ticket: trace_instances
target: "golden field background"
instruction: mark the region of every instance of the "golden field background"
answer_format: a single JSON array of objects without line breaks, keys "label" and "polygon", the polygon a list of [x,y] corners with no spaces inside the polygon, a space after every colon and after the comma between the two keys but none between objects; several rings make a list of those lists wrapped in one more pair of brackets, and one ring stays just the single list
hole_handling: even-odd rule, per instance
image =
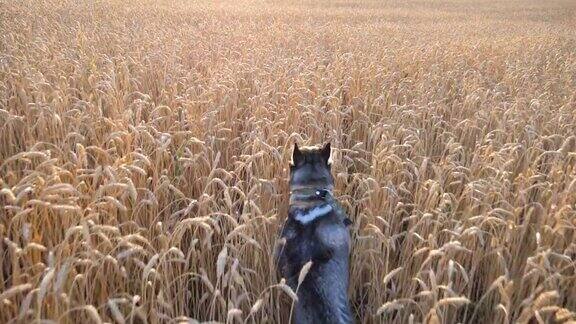
[{"label": "golden field background", "polygon": [[572,1],[229,1],[16,1],[0,1],[0,323],[27,323],[44,320],[68,323],[149,323],[209,320],[232,323],[286,323],[290,314],[290,292],[277,275],[271,256],[277,232],[287,214],[287,167],[293,143],[313,144],[332,140],[337,193],[353,220],[350,297],[358,323],[504,323],[513,322],[558,323],[576,320],[576,4]]}]

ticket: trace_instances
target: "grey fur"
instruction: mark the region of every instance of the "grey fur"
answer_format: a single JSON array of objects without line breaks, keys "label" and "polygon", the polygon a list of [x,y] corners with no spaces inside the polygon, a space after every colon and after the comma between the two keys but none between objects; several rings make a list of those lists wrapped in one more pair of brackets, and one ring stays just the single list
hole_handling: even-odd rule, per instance
[{"label": "grey fur", "polygon": [[[307,223],[303,224],[295,219],[295,215],[301,215],[302,211],[300,203],[301,195],[292,195],[289,215],[281,234],[284,244],[278,247],[275,254],[279,270],[282,276],[287,279],[289,285],[296,291],[298,276],[303,265],[312,260],[312,267],[297,291],[298,299],[295,305],[293,319],[295,324],[314,323],[353,323],[348,297],[350,237],[348,227],[349,221],[345,213],[330,191],[334,182],[329,168],[330,146],[328,145],[320,149],[306,149],[301,151],[295,146],[290,182],[291,190],[312,189],[328,189],[326,195],[310,198],[318,200],[316,206],[328,204],[332,207],[332,211]],[[312,204],[307,199],[306,206]]]},{"label": "grey fur", "polygon": [[291,189],[303,187],[326,189],[332,189],[334,185],[333,177],[331,173],[330,152],[330,144],[326,144],[323,148],[306,148],[300,149],[295,144],[292,162],[290,169],[290,185]]}]

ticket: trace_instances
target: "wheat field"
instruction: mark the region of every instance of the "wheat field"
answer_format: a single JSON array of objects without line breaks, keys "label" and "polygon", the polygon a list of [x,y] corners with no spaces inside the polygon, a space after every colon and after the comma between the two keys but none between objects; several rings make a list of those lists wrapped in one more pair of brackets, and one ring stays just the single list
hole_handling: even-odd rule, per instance
[{"label": "wheat field", "polygon": [[164,323],[213,321],[229,323],[287,323],[294,294],[277,274],[272,256],[277,234],[288,212],[288,165],[293,144],[332,142],[336,193],[353,222],[349,296],[357,323],[562,323],[576,320],[576,9],[575,1],[396,0],[384,1],[294,1],[248,0],[231,1],[141,0],[0,0],[0,323]]}]

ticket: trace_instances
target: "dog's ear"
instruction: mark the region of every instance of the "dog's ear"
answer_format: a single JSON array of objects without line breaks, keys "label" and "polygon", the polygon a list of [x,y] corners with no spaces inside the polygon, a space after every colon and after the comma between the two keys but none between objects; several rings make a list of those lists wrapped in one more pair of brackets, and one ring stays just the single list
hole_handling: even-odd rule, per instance
[{"label": "dog's ear", "polygon": [[328,142],[322,147],[321,151],[321,155],[323,159],[327,165],[330,165],[332,161],[331,160],[331,144],[332,143]]},{"label": "dog's ear", "polygon": [[294,146],[293,151],[292,160],[291,164],[294,166],[299,165],[303,160],[303,155],[299,148],[297,143],[295,143]]}]

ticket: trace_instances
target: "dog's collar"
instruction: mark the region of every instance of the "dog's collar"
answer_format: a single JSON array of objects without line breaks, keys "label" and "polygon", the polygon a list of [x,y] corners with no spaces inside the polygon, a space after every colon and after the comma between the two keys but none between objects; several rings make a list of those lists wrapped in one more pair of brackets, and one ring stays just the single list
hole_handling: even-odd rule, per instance
[{"label": "dog's collar", "polygon": [[[339,206],[334,200],[332,188],[297,187],[298,188],[291,188],[290,195],[290,207],[293,211],[293,218],[301,224],[305,225],[313,221],[334,211],[335,211],[334,203]],[[351,225],[352,221],[345,215],[340,215],[343,219],[343,224],[347,227]],[[337,209],[342,207],[336,207]]]},{"label": "dog's collar", "polygon": [[329,189],[308,187],[294,188],[290,193],[290,204],[294,210],[294,219],[304,226],[332,212],[333,208],[331,205],[326,203],[326,197],[332,194]]},{"label": "dog's collar", "polygon": [[330,189],[322,188],[318,188],[302,187],[304,188],[299,188],[291,190],[290,193],[291,197],[303,199],[318,198],[323,198],[327,196],[328,194],[332,195],[332,191]]}]

